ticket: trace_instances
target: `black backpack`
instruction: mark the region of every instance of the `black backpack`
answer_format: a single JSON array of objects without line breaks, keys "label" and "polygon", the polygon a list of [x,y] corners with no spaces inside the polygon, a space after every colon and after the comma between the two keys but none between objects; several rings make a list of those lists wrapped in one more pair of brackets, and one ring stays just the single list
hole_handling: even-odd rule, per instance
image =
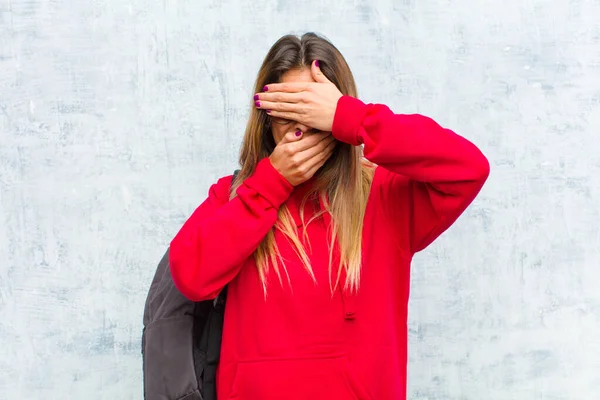
[{"label": "black backpack", "polygon": [[[215,300],[196,302],[189,300],[174,286],[169,265],[169,250],[167,249],[159,264],[149,290],[145,304],[143,320],[142,347],[144,399],[149,400],[216,400],[216,371],[220,355],[223,321],[227,287],[224,288]],[[237,176],[237,170],[233,179]]]}]

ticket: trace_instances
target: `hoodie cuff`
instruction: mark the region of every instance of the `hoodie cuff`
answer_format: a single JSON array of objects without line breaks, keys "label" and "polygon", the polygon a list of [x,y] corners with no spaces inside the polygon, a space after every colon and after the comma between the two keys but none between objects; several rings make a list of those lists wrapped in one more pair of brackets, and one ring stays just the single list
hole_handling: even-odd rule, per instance
[{"label": "hoodie cuff", "polygon": [[271,163],[269,157],[263,159],[258,163],[252,176],[245,180],[244,184],[255,191],[261,196],[265,198],[274,208],[279,209],[284,202],[289,198],[294,188],[287,180],[284,176],[279,173]]},{"label": "hoodie cuff", "polygon": [[338,100],[332,128],[332,134],[337,140],[356,146],[360,145],[359,130],[364,119],[367,113],[368,106],[360,100],[350,96],[344,95]]}]

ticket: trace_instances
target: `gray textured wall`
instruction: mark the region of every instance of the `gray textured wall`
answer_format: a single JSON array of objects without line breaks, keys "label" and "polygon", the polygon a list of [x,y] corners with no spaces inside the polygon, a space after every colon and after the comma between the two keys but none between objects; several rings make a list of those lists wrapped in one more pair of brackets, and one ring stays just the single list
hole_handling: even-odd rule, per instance
[{"label": "gray textured wall", "polygon": [[348,58],[364,101],[385,103],[398,112],[419,112],[429,115],[477,143],[491,159],[492,175],[480,197],[454,227],[415,260],[410,315],[410,399],[597,400],[600,387],[600,205],[600,4],[599,0],[393,1],[181,1],[119,0],[78,1],[0,0],[0,399],[137,399],[141,397],[140,338],[143,302],[155,265],[167,244],[187,216],[205,198],[208,185],[234,169],[255,73],[267,49],[283,33],[313,30],[327,35]]}]

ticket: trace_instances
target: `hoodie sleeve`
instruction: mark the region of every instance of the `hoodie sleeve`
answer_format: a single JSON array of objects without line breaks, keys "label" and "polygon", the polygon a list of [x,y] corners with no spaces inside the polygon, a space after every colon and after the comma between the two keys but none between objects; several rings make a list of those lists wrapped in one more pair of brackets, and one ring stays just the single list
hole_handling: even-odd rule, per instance
[{"label": "hoodie sleeve", "polygon": [[489,175],[489,162],[477,147],[466,139],[439,125],[430,118],[416,114],[410,115],[394,114],[387,106],[379,104],[368,104],[349,96],[343,96],[338,102],[331,133],[339,140],[354,145],[364,145],[364,157],[384,169],[382,173],[388,201],[392,210],[392,221],[403,221],[408,230],[408,246],[411,254],[423,250],[454,223],[479,193]]},{"label": "hoodie sleeve", "polygon": [[253,254],[261,242],[277,221],[278,210],[291,194],[293,187],[272,165],[266,157],[258,164],[254,174],[243,182],[237,190],[237,196],[229,202],[229,190],[232,177],[223,178],[211,187],[207,199],[198,207],[173,239],[170,246],[170,266],[175,286],[189,299],[195,301],[214,299],[226,284],[235,278],[246,259]]}]

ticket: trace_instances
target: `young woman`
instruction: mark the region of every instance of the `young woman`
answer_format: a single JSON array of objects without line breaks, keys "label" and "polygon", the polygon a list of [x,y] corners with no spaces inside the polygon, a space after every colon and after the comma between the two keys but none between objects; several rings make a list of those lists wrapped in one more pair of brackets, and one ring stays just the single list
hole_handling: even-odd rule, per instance
[{"label": "young woman", "polygon": [[258,74],[252,106],[241,151],[239,174],[230,191],[231,176],[220,179],[210,190],[208,199],[198,207],[171,242],[170,259],[174,282],[184,295],[195,301],[214,299],[226,284],[228,293],[217,388],[220,400],[381,400],[406,398],[407,355],[407,312],[411,258],[445,231],[473,201],[489,175],[489,162],[473,144],[425,116],[395,114],[383,104],[366,104],[357,99],[354,79],[344,58],[330,42],[312,33],[301,37],[283,36],[269,51]]}]

